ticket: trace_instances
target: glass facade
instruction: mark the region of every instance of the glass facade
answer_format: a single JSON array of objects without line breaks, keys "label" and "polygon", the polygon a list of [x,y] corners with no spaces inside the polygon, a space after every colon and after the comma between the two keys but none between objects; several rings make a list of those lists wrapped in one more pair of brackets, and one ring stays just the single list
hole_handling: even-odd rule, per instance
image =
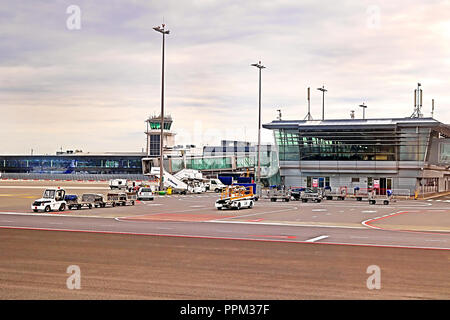
[{"label": "glass facade", "polygon": [[159,156],[160,154],[160,135],[152,135],[154,134],[150,135],[150,143],[149,150],[150,156]]},{"label": "glass facade", "polygon": [[[150,129],[160,129],[161,127],[161,123],[159,122],[150,122]],[[169,122],[164,122],[164,130],[170,130],[171,126],[171,123]]]},{"label": "glass facade", "polygon": [[442,143],[440,144],[439,157],[439,162],[442,163],[450,163],[450,143]]},{"label": "glass facade", "polygon": [[0,156],[0,172],[7,172],[40,173],[51,173],[55,172],[68,173],[84,172],[93,173],[135,173],[142,174],[141,156],[73,156],[69,157],[63,156]]},{"label": "glass facade", "polygon": [[413,161],[423,161],[429,141],[430,133],[430,129],[422,128],[402,128],[397,130],[381,129],[368,129],[364,130],[348,129],[331,130],[319,128],[312,130],[278,129],[274,131],[276,144],[278,145],[280,160],[283,161],[350,161],[394,161],[398,160]]}]

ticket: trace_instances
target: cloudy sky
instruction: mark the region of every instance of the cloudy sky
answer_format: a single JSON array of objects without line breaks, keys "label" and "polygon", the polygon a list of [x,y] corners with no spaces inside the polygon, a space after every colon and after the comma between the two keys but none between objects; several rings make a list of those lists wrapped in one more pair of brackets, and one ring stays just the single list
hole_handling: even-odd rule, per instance
[{"label": "cloudy sky", "polygon": [[[326,94],[326,118],[350,118],[350,110],[355,110],[357,118],[362,116],[361,103],[367,104],[366,117],[409,117],[413,111],[413,92],[419,81],[423,89],[423,114],[430,117],[432,97],[436,104],[435,118],[450,124],[450,1],[369,1],[357,0],[349,1],[285,0],[229,1],[199,0],[193,1],[95,0],[0,0],[0,154],[29,154],[32,147],[35,153],[52,154],[61,148],[94,152],[115,151],[141,151],[145,146],[145,117],[159,113],[160,103],[161,51],[161,35],[152,29],[163,22],[170,31],[166,43],[166,110],[174,119],[173,129],[177,132],[177,143],[216,144],[222,139],[257,140],[258,70],[250,65],[261,60],[266,67],[262,75],[262,122],[269,122],[277,116],[276,109],[282,109],[282,119],[303,119],[307,112],[306,89],[311,86],[312,117],[321,118],[321,93],[315,89],[323,85],[329,90]],[[76,11],[67,10],[72,5],[80,9],[80,25],[77,29]],[[272,142],[272,132],[263,129],[263,141]]]}]

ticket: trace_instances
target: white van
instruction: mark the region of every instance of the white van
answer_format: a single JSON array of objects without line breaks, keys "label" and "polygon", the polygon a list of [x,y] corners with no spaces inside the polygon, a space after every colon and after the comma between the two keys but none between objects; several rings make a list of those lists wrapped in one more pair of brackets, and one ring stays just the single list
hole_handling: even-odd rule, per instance
[{"label": "white van", "polygon": [[217,192],[221,192],[225,187],[226,189],[226,185],[225,185],[218,179],[210,179],[210,180],[207,186],[209,190]]},{"label": "white van", "polygon": [[127,179],[112,179],[109,181],[109,185],[110,189],[126,189],[127,187]]}]

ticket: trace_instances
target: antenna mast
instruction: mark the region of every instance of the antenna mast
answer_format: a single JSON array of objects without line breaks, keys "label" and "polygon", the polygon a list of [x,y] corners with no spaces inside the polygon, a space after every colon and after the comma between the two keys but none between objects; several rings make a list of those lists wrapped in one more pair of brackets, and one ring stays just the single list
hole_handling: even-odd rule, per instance
[{"label": "antenna mast", "polygon": [[277,109],[278,113],[278,120],[280,120],[281,122],[282,118],[281,109]]},{"label": "antenna mast", "polygon": [[432,99],[432,107],[431,116],[433,119],[434,113],[434,99]]},{"label": "antenna mast", "polygon": [[422,112],[421,111],[422,106],[423,92],[421,88],[421,84],[419,82],[418,85],[417,89],[415,89],[414,94],[414,112],[411,116],[411,118],[422,118],[423,116]]},{"label": "antenna mast", "polygon": [[313,119],[310,112],[310,87],[308,87],[307,90],[307,94],[308,108],[308,112],[305,118],[303,119],[306,120],[313,120]]}]

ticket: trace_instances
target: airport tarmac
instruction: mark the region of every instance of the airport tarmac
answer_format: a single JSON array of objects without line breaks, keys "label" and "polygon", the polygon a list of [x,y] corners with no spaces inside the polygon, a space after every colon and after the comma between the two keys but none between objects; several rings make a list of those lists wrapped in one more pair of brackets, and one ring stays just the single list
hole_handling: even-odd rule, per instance
[{"label": "airport tarmac", "polygon": [[[29,269],[33,259],[21,254],[27,252],[29,246],[34,247],[33,239],[40,238],[41,247],[58,255],[58,249],[52,243],[63,243],[77,237],[76,250],[81,250],[78,260],[82,261],[83,239],[100,238],[118,260],[125,259],[125,251],[116,249],[118,241],[129,248],[139,248],[148,244],[154,246],[163,241],[166,247],[162,246],[161,250],[176,250],[173,256],[165,258],[162,252],[155,253],[173,273],[183,272],[175,266],[180,245],[188,249],[192,243],[201,244],[192,258],[195,278],[204,270],[200,266],[194,267],[199,256],[216,260],[216,251],[223,250],[223,263],[234,261],[238,249],[224,250],[229,247],[258,246],[258,254],[249,263],[248,267],[259,270],[262,264],[280,280],[280,286],[291,287],[287,282],[291,275],[288,267],[281,271],[277,266],[282,258],[268,255],[264,248],[276,247],[278,251],[295,255],[296,250],[309,251],[308,262],[318,267],[329,252],[352,251],[355,256],[348,260],[348,266],[342,259],[340,274],[352,269],[351,263],[352,259],[369,258],[375,263],[390,260],[392,270],[408,265],[407,271],[414,273],[404,278],[404,289],[374,293],[365,288],[361,296],[349,290],[345,294],[319,289],[308,292],[291,288],[289,294],[272,291],[260,295],[260,290],[264,290],[264,284],[258,281],[255,289],[245,289],[238,286],[229,292],[217,295],[218,299],[226,298],[271,299],[291,297],[295,299],[374,298],[449,298],[450,286],[447,272],[450,261],[450,205],[445,198],[440,201],[399,200],[388,205],[371,205],[353,200],[337,201],[324,201],[319,204],[294,201],[286,202],[272,202],[261,198],[252,209],[218,211],[214,208],[215,194],[156,196],[154,201],[139,201],[133,206],[109,208],[70,210],[48,214],[32,212],[30,205],[33,200],[39,198],[46,186],[61,186],[69,193],[81,194],[87,192],[106,193],[109,189],[107,183],[56,181],[0,181],[0,234],[6,241],[2,242],[2,252],[10,258],[11,265],[2,258],[3,280],[7,283],[12,283],[10,289],[0,289],[0,297],[8,297],[41,295],[34,288],[29,294],[17,288],[15,282],[21,275],[13,270],[15,263],[22,263],[21,271]],[[79,298],[97,297],[102,298],[117,297],[176,298],[178,294],[171,294],[162,290],[146,294],[142,291],[125,290],[101,294],[95,290],[77,294]],[[199,281],[196,293],[180,295],[184,298],[200,299],[214,297],[209,295],[215,272],[208,270],[209,277]],[[242,255],[242,265],[236,266],[237,278],[246,283],[255,280],[242,278],[248,275]],[[331,288],[339,282],[337,278],[325,278],[321,283],[326,288]],[[304,271],[297,270],[300,278],[312,285],[311,279],[319,276],[304,276]],[[408,262],[400,261],[395,256],[403,251],[408,252]],[[420,264],[423,271],[428,270],[429,274],[420,274],[411,265]],[[418,283],[412,283],[413,276],[428,278]],[[95,265],[95,255],[91,255],[88,265]],[[436,255],[428,260],[423,260],[424,255]],[[127,267],[118,262],[126,273],[130,271]],[[217,279],[225,281],[221,274],[216,274]],[[423,283],[431,283],[425,291]],[[366,277],[364,273],[358,275],[359,279]],[[269,280],[270,286],[275,286],[275,282]],[[440,283],[433,289],[433,282]]]}]

